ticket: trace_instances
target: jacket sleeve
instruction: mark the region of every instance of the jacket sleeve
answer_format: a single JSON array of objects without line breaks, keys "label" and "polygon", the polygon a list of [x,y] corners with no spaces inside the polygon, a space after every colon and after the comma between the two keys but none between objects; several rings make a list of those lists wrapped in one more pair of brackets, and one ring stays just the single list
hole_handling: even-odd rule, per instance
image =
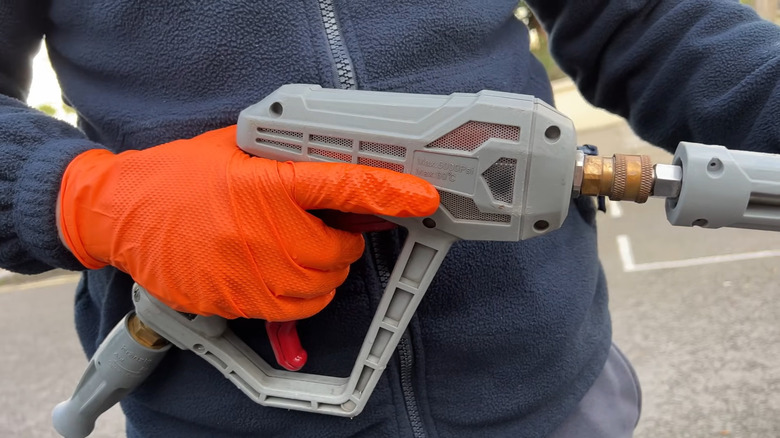
[{"label": "jacket sleeve", "polygon": [[81,131],[65,123],[52,118],[24,104],[31,80],[31,60],[41,43],[46,21],[40,11],[46,9],[36,1],[26,0],[0,1],[0,14],[3,24],[0,28],[0,267],[22,273],[37,273],[56,267],[71,269],[85,269],[59,241],[55,217],[56,200],[62,175],[67,164],[78,154],[86,150],[102,147],[87,140]]},{"label": "jacket sleeve", "polygon": [[753,10],[733,0],[528,0],[529,5],[549,33],[551,52],[564,71],[573,78],[584,97],[594,104],[625,117],[637,134],[652,143],[673,150],[680,140],[723,145],[730,148],[780,153],[780,27],[759,18]]}]

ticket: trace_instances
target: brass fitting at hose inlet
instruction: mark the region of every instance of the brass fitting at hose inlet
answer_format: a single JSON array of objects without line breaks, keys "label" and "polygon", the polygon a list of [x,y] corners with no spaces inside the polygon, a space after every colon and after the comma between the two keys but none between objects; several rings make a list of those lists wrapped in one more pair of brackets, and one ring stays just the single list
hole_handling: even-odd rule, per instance
[{"label": "brass fitting at hose inlet", "polygon": [[132,314],[127,321],[128,331],[134,340],[145,347],[156,350],[164,347],[170,343],[167,340],[143,323],[136,314]]},{"label": "brass fitting at hose inlet", "polygon": [[628,200],[643,204],[653,192],[654,180],[654,168],[649,156],[643,155],[632,155],[616,154],[612,157],[602,157],[586,155],[582,163],[580,195],[607,196],[613,201]]}]

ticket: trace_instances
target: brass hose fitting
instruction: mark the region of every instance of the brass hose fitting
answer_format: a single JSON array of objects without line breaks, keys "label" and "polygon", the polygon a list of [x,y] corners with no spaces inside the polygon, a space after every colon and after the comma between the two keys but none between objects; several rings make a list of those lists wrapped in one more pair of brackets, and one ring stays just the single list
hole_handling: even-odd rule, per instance
[{"label": "brass hose fitting", "polygon": [[606,157],[586,156],[583,165],[583,177],[580,194],[596,196],[604,195],[615,201],[628,200],[640,203],[646,202],[652,191],[654,177],[653,168],[650,158],[645,155],[632,155],[616,154],[612,157]]},{"label": "brass hose fitting", "polygon": [[169,341],[168,341],[143,323],[136,314],[132,314],[127,321],[128,331],[134,340],[146,347],[152,349],[159,349],[169,344]]}]

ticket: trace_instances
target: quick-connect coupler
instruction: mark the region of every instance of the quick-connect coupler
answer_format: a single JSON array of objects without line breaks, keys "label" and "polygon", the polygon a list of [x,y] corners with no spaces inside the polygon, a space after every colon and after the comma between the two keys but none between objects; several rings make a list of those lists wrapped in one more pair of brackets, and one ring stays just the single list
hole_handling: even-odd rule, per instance
[{"label": "quick-connect coupler", "polygon": [[611,157],[601,157],[582,154],[578,156],[575,168],[574,190],[575,194],[595,196],[606,196],[615,201],[626,200],[644,204],[650,196],[675,197],[679,195],[682,177],[680,166],[658,164],[653,165],[649,156],[645,155],[636,155],[616,154]]}]

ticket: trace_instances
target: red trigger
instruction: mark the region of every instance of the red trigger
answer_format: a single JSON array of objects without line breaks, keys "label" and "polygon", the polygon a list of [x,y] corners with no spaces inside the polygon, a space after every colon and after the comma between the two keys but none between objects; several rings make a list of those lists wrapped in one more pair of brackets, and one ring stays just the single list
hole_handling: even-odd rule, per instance
[{"label": "red trigger", "polygon": [[307,360],[307,354],[302,346],[296,329],[297,321],[275,322],[267,321],[265,325],[268,337],[278,364],[289,371],[298,371],[304,366]]}]

